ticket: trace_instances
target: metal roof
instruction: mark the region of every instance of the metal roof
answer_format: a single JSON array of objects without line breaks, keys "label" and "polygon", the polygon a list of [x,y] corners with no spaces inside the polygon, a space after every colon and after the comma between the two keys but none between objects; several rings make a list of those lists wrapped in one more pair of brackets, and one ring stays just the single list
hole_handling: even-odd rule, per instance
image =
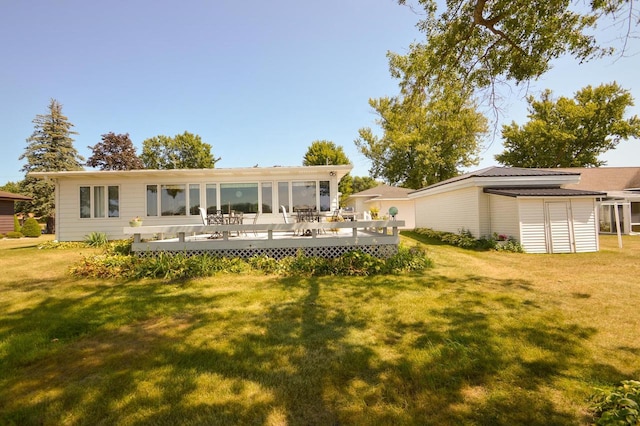
[{"label": "metal roof", "polygon": [[467,179],[475,178],[516,177],[536,177],[559,176],[580,176],[580,171],[564,171],[549,169],[523,168],[515,167],[504,167],[492,166],[483,169],[465,174],[439,182],[412,192],[418,192]]},{"label": "metal roof", "polygon": [[535,188],[531,187],[523,188],[517,188],[509,187],[507,188],[483,188],[485,193],[511,197],[591,197],[606,196],[606,193],[593,191],[579,190],[554,187],[552,188]]}]

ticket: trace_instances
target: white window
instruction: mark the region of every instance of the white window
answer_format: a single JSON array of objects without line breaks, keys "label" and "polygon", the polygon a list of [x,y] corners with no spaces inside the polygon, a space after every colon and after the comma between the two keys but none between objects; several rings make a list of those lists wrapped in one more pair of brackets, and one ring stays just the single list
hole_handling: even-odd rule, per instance
[{"label": "white window", "polygon": [[106,217],[115,218],[119,217],[119,186],[81,186],[79,191],[80,201],[80,218],[104,218]]}]

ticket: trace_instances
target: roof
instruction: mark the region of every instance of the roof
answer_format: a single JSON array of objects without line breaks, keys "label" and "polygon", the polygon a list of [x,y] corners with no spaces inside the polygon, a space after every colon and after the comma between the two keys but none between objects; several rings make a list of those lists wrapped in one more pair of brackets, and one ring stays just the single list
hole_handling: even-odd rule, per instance
[{"label": "roof", "polygon": [[535,188],[530,187],[524,188],[517,188],[509,187],[507,188],[483,188],[485,193],[511,197],[593,197],[606,196],[606,193],[601,192],[561,188],[543,188],[545,187]]},{"label": "roof", "polygon": [[382,199],[407,199],[409,193],[413,191],[412,189],[400,187],[392,186],[385,184],[381,184],[377,186],[357,193],[355,193],[350,195],[350,197],[375,198],[379,200]]},{"label": "roof", "polygon": [[580,177],[580,171],[576,170],[567,171],[555,169],[544,169],[492,166],[487,168],[465,174],[439,182],[418,190],[412,192],[412,194],[455,183],[470,179],[484,179],[491,180],[497,178],[542,178],[565,177]]},{"label": "roof", "polygon": [[562,168],[556,170],[567,171],[578,171],[581,175],[579,183],[566,185],[567,188],[600,191],[620,191],[632,189],[640,189],[640,167],[597,167],[593,168]]},{"label": "roof", "polygon": [[233,177],[244,176],[279,176],[285,174],[293,174],[302,176],[324,174],[328,176],[335,176],[339,179],[351,171],[354,166],[350,165],[295,166],[252,167],[238,168],[185,169],[164,169],[160,170],[154,169],[126,170],[90,170],[47,172],[30,172],[29,176],[38,178],[65,179],[102,179],[106,177],[127,178],[157,176],[169,178],[184,177],[216,177],[229,176]]},{"label": "roof", "polygon": [[32,198],[27,196],[22,195],[4,191],[0,191],[0,200],[9,201],[28,201],[32,200]]}]

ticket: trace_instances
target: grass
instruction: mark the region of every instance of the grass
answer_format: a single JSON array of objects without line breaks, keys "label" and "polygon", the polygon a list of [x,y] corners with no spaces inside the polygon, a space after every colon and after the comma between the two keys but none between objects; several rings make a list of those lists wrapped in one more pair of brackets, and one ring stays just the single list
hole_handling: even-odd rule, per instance
[{"label": "grass", "polygon": [[324,277],[315,279],[252,275],[218,275],[212,278],[174,282],[145,280],[129,282],[80,279],[67,274],[70,265],[97,249],[37,250],[40,240],[0,240],[0,424],[30,425],[135,424],[385,424],[570,425],[591,423],[586,399],[595,387],[614,385],[621,380],[640,377],[640,290],[640,237],[624,237],[624,247],[618,250],[616,237],[601,236],[601,252],[569,255],[538,255],[469,251],[434,243],[410,232],[402,239],[425,243],[436,267],[420,275],[365,278]]}]

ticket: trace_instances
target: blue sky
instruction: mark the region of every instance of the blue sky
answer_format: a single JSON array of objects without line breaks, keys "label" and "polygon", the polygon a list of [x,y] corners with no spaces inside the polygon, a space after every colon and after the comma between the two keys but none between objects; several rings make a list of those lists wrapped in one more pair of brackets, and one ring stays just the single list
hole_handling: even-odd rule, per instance
[{"label": "blue sky", "polygon": [[[23,179],[19,159],[33,130],[32,121],[37,114],[46,114],[50,98],[57,99],[77,132],[74,145],[86,159],[91,153],[87,146],[96,144],[104,132],[129,133],[139,153],[144,139],[162,134],[170,136],[187,131],[200,135],[216,157],[222,157],[217,167],[298,166],[312,141],[326,139],[341,145],[354,165],[353,175],[368,175],[369,161],[358,152],[353,142],[362,126],[376,128],[369,98],[398,94],[397,82],[389,76],[386,52],[405,53],[410,43],[423,40],[415,25],[420,17],[393,0],[329,0],[310,2],[287,0],[237,2],[229,0],[151,1],[147,0],[98,2],[73,0],[4,3],[0,15],[0,95],[0,125],[1,131],[0,184]],[[616,80],[640,102],[637,74],[640,56],[615,60],[610,58],[580,66],[574,60],[560,60],[544,78],[524,88],[503,88],[504,109],[501,121],[523,123],[527,114],[524,96],[550,87],[556,95],[572,96],[575,91],[588,84],[596,85]],[[640,141],[627,141],[602,158],[611,166],[640,166]],[[496,164],[493,156],[503,150],[499,138],[483,148],[480,167]],[[615,32],[605,28],[605,41],[613,40]],[[629,51],[638,53],[635,40]],[[640,115],[638,106],[629,111]]]}]

